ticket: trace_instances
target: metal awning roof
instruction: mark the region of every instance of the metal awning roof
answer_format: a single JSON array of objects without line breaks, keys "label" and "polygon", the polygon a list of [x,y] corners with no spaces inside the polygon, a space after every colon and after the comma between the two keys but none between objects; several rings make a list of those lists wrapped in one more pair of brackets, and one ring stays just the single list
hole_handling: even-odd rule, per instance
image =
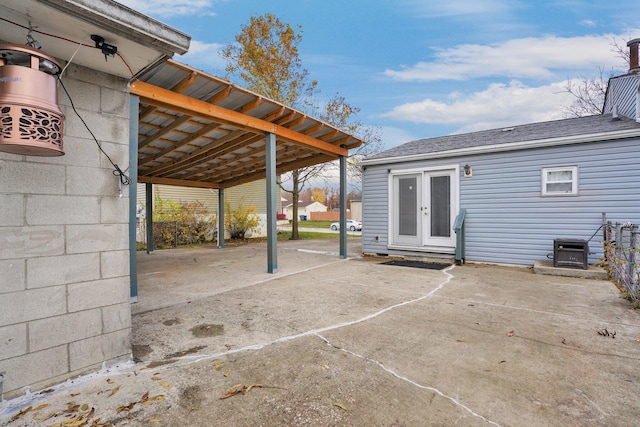
[{"label": "metal awning roof", "polygon": [[278,174],[348,156],[348,150],[362,145],[361,140],[317,119],[308,116],[301,112],[178,62],[170,60],[144,74],[131,84],[130,92],[140,97],[138,149],[138,182],[212,188],[225,188],[264,178],[266,167],[265,134],[274,133],[277,139],[276,166]]}]

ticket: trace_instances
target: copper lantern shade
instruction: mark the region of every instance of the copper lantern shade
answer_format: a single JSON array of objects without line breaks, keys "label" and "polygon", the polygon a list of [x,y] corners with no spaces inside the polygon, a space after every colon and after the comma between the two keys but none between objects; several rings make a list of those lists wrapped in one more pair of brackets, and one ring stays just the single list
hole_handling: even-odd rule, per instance
[{"label": "copper lantern shade", "polygon": [[64,116],[57,104],[57,92],[56,77],[61,71],[60,65],[52,58],[35,49],[26,46],[0,45],[0,151],[21,155],[40,156],[63,156],[63,134]]}]

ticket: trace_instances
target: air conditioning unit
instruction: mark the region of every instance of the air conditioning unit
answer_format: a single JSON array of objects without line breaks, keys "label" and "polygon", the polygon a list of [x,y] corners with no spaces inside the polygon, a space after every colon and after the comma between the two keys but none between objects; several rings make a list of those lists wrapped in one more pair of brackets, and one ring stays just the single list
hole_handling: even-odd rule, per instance
[{"label": "air conditioning unit", "polygon": [[561,268],[575,268],[588,269],[588,253],[589,255],[588,241],[579,239],[554,239],[554,267]]},{"label": "air conditioning unit", "polygon": [[27,46],[0,45],[0,151],[21,155],[40,156],[63,156],[63,134],[64,116],[57,103],[57,76],[61,71],[61,67],[53,58]]}]

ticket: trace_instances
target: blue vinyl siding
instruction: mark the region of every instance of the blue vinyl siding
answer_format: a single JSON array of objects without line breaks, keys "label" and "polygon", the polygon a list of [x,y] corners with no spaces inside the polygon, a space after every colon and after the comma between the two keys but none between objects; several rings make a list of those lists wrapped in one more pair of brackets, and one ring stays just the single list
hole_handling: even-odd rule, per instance
[{"label": "blue vinyl siding", "polygon": [[[387,253],[388,169],[427,167],[446,164],[472,165],[473,176],[468,178],[460,176],[460,208],[466,208],[466,257],[468,261],[529,265],[538,260],[546,260],[548,254],[553,252],[553,240],[557,238],[588,239],[600,226],[603,211],[611,221],[640,223],[640,198],[638,194],[640,186],[640,142],[637,138],[617,141],[588,143],[414,162],[367,166],[363,187],[363,252],[368,253]],[[578,166],[578,196],[541,196],[541,172],[543,167]],[[601,236],[599,231],[590,243],[590,263],[595,262],[602,255]],[[380,241],[375,242],[375,235],[381,235]]]}]

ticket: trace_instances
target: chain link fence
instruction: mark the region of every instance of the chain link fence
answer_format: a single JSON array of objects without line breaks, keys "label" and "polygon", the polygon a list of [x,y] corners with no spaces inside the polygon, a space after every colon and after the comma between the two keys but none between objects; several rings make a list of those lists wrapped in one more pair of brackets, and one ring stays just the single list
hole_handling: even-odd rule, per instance
[{"label": "chain link fence", "polygon": [[607,268],[610,279],[625,293],[625,297],[636,305],[640,305],[640,234],[638,230],[638,225],[629,223],[613,223],[607,220],[603,214],[605,268]]}]

